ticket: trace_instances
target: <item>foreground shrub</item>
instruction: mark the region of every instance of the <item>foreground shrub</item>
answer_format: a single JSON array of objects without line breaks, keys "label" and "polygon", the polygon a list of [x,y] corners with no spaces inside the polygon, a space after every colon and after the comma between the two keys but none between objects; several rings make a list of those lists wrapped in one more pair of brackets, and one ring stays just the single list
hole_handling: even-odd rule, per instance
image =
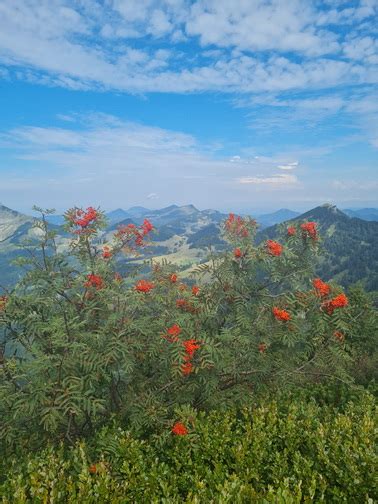
[{"label": "foreground shrub", "polygon": [[[351,383],[352,341],[357,340],[360,323],[370,312],[360,310],[358,295],[353,304],[338,286],[326,284],[312,274],[320,244],[315,222],[304,223],[285,232],[280,243],[270,240],[258,246],[254,244],[256,222],[230,214],[224,225],[225,238],[229,241],[230,249],[197,268],[200,282],[193,286],[182,280],[172,265],[151,262],[151,275],[123,278],[117,271],[119,254],[134,254],[144,245],[154,227],[147,219],[139,226],[132,224],[122,226],[110,237],[100,233],[104,226],[104,215],[96,209],[70,209],[66,215],[66,230],[69,235],[64,245],[58,243],[55,233],[49,230],[44,215],[38,224],[41,242],[30,248],[30,260],[22,259],[19,264],[29,271],[14,290],[2,296],[0,307],[0,329],[4,334],[4,350],[0,367],[0,442],[9,447],[22,443],[29,447],[45,444],[46,439],[74,443],[75,439],[91,435],[114,418],[140,433],[170,431],[176,407],[185,405],[198,410],[248,404],[263,391],[322,381]],[[373,330],[374,325],[366,323],[367,331]]]},{"label": "foreground shrub", "polygon": [[366,394],[362,398],[346,405],[343,414],[328,406],[319,406],[313,401],[301,401],[291,398],[268,402],[257,407],[234,411],[190,414],[185,410],[175,412],[187,431],[183,435],[173,432],[162,437],[151,436],[147,439],[139,439],[120,429],[103,429],[91,443],[79,442],[70,449],[49,447],[37,453],[2,461],[0,491],[5,503],[39,503],[46,502],[69,503],[138,502],[201,503],[205,502],[234,503],[299,503],[303,502],[348,503],[372,503],[377,497],[374,472],[377,462],[375,447],[376,416],[372,397]]}]

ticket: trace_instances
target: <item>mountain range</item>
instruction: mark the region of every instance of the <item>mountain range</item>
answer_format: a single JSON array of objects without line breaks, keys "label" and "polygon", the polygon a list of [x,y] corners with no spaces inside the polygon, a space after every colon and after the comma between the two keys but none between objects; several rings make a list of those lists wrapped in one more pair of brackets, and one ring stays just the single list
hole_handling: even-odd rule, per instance
[{"label": "mountain range", "polygon": [[[106,215],[111,226],[127,219],[140,220],[147,217],[154,218],[160,215],[166,220],[181,214],[196,214],[202,212],[198,210],[192,205],[189,205],[180,207],[176,205],[171,206],[158,210],[153,210],[139,206],[135,206],[125,210],[120,208],[109,212]],[[260,227],[264,228],[272,226],[294,218],[300,216],[301,212],[295,211],[288,209],[280,209],[271,213],[253,215]],[[360,209],[346,209],[342,210],[346,215],[369,221],[378,221],[378,209],[374,208],[364,208]],[[48,221],[59,226],[64,223],[64,217],[60,215],[51,215],[47,217]],[[201,213],[219,215],[225,218],[226,214],[213,210],[205,210]]]},{"label": "mountain range", "polygon": [[[378,290],[378,209],[347,210],[342,211],[332,205],[325,204],[302,214],[288,209],[282,209],[270,214],[257,215],[256,219],[259,224],[258,241],[270,238],[278,238],[283,227],[294,221],[311,220],[318,222],[323,247],[325,252],[318,265],[318,273],[325,280],[333,279],[345,286],[361,280],[367,290]],[[127,210],[117,209],[107,213],[108,225],[102,237],[104,241],[110,240],[119,225],[132,223],[141,224],[146,217],[151,221],[157,230],[152,239],[152,243],[138,261],[154,256],[158,259],[165,258],[176,264],[182,275],[189,274],[194,265],[207,260],[209,246],[216,250],[223,250],[228,245],[221,239],[220,224],[228,215],[216,210],[199,210],[192,205],[180,206],[172,205],[165,208],[153,210],[142,207],[132,207]],[[25,253],[22,246],[25,240],[35,239],[39,231],[32,227],[36,219],[0,205],[0,285],[13,285],[22,273],[9,262]],[[47,217],[52,227],[57,230],[59,247],[68,246],[68,238],[62,228],[63,216],[52,215]],[[127,261],[123,260],[120,266],[125,268]]]}]

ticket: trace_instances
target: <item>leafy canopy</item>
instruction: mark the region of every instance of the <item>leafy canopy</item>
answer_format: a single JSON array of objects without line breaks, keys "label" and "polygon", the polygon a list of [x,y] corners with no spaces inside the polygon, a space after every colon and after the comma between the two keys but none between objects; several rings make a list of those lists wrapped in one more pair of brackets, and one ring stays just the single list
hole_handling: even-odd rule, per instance
[{"label": "leafy canopy", "polygon": [[[3,334],[3,349],[0,370],[0,439],[8,445],[16,442],[42,443],[45,438],[73,442],[75,438],[92,434],[101,426],[116,418],[138,432],[170,432],[178,407],[187,408],[187,419],[193,410],[219,408],[246,403],[263,391],[325,380],[352,383],[351,366],[356,354],[351,342],[358,339],[361,323],[373,314],[365,299],[356,293],[352,303],[338,287],[314,278],[313,267],[319,251],[319,240],[316,222],[306,222],[289,228],[279,242],[271,240],[255,246],[256,222],[230,214],[224,225],[224,236],[230,247],[198,267],[194,274],[196,284],[185,282],[172,264],[150,261],[150,273],[142,277],[135,272],[124,278],[117,272],[118,258],[123,254],[134,255],[147,244],[153,225],[147,220],[140,226],[129,224],[118,229],[110,242],[104,244],[101,232],[105,225],[104,213],[91,207],[87,209],[73,208],[66,213],[66,230],[72,237],[67,250],[58,245],[56,234],[48,228],[44,212],[37,224],[41,237],[38,244],[30,245],[28,258],[19,259],[19,264],[27,269],[27,273],[14,290],[0,298],[0,330]],[[368,332],[375,324],[365,322]]]}]

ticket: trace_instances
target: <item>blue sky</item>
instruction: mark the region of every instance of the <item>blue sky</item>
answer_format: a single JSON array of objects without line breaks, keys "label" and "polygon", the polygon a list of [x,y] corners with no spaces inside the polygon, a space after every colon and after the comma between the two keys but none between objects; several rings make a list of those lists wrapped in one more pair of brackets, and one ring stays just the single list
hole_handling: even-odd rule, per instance
[{"label": "blue sky", "polygon": [[344,207],[378,206],[378,0],[196,0],[0,0],[0,202],[27,212],[33,204],[62,210],[73,205],[99,205],[107,209],[140,205],[155,208],[175,203],[225,210],[259,211],[287,207],[302,210],[329,201]]}]

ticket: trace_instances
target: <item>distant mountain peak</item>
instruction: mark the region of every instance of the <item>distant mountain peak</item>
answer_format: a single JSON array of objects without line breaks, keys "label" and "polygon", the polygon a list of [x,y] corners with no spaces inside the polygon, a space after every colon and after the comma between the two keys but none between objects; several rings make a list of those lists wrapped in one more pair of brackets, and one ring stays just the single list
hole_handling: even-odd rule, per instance
[{"label": "distant mountain peak", "polygon": [[343,209],[343,212],[352,218],[357,218],[362,219],[368,221],[378,221],[378,209],[376,208],[362,208],[358,209]]},{"label": "distant mountain peak", "polygon": [[174,204],[156,211],[155,212],[160,215],[172,214],[173,213],[179,215],[185,214],[189,215],[192,214],[199,213],[199,211],[195,206],[191,204],[180,206]]},{"label": "distant mountain peak", "polygon": [[11,215],[16,217],[19,216],[24,216],[23,214],[4,205],[0,203],[0,213],[5,214]]},{"label": "distant mountain peak", "polygon": [[201,212],[203,213],[211,215],[215,214],[220,215],[227,215],[225,214],[221,214],[223,213],[217,210],[211,209],[206,209]]},{"label": "distant mountain peak", "polygon": [[[129,212],[136,211],[145,211],[149,212],[151,210],[149,209],[148,209],[142,206],[134,206],[130,207],[127,211]],[[121,210],[123,209],[119,209],[117,210]]]},{"label": "distant mountain peak", "polygon": [[192,204],[188,204],[190,205],[186,205],[179,207],[179,211],[180,210],[187,213],[197,213],[200,211]]},{"label": "distant mountain peak", "polygon": [[269,227],[276,224],[292,219],[298,216],[300,212],[296,212],[285,208],[286,209],[281,209],[271,213],[259,215],[256,216],[256,219],[259,225],[263,228]]},{"label": "distant mountain peak", "polygon": [[325,203],[319,206],[322,208],[323,208],[327,209],[332,212],[337,213],[344,213],[340,210],[339,210],[337,206],[333,204],[329,203]]},{"label": "distant mountain peak", "polygon": [[179,208],[179,206],[175,204],[171,204],[173,205],[170,205],[161,209],[161,211],[167,211],[174,210]]},{"label": "distant mountain peak", "polygon": [[335,205],[328,203],[324,203],[326,204],[321,205],[310,210],[296,217],[296,220],[303,220],[307,219],[318,220],[329,219],[333,220],[335,219],[340,220],[340,219],[344,220],[348,220],[351,218],[343,212]]}]

